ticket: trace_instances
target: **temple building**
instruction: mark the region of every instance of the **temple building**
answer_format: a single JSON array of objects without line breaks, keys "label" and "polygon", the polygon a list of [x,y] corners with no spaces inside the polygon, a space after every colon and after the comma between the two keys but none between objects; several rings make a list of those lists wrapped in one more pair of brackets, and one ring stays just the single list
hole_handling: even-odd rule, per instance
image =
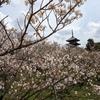
[{"label": "temple building", "polygon": [[73,34],[73,29],[72,31],[72,37],[65,41],[69,42],[69,45],[77,46],[81,44],[77,42],[80,41],[80,40],[74,37]]}]

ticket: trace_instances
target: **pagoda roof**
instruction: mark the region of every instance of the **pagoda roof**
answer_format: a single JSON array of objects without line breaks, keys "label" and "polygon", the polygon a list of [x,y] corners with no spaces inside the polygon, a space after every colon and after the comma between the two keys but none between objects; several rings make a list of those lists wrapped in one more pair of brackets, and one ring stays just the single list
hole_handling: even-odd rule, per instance
[{"label": "pagoda roof", "polygon": [[68,44],[76,45],[74,46],[79,45],[80,45],[80,43],[74,42],[72,42]]},{"label": "pagoda roof", "polygon": [[80,40],[72,36],[70,39],[66,40],[67,42],[76,41],[80,41]]},{"label": "pagoda roof", "polygon": [[72,32],[72,37],[65,41],[69,42],[78,41],[80,41],[80,40],[74,37],[73,34],[73,29]]}]

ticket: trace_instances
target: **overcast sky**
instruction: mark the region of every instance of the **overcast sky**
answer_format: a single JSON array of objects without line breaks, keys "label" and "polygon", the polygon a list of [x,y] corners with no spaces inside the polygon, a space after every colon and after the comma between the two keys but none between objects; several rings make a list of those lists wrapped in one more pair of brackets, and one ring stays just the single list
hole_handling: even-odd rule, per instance
[{"label": "overcast sky", "polygon": [[[70,38],[71,36],[71,30],[73,29],[74,36],[79,39],[80,39],[81,47],[85,47],[86,43],[87,43],[87,39],[91,38],[94,39],[95,42],[100,42],[100,10],[99,12],[100,8],[100,0],[86,0],[88,1],[84,3],[80,9],[83,14],[83,17],[75,21],[69,25],[67,26],[62,30],[58,32],[49,38],[50,41],[56,41],[60,43],[58,44],[63,44],[63,45],[67,43],[66,40]],[[15,22],[17,18],[21,21],[19,22],[23,21],[22,15],[23,17],[22,12],[23,12],[27,10],[27,7],[23,4],[24,0],[10,0],[12,1],[10,5],[7,6],[3,5],[4,6],[0,8],[0,19],[7,15],[9,15],[9,18],[8,17],[7,21],[9,20],[9,27],[13,25],[14,25]]]}]

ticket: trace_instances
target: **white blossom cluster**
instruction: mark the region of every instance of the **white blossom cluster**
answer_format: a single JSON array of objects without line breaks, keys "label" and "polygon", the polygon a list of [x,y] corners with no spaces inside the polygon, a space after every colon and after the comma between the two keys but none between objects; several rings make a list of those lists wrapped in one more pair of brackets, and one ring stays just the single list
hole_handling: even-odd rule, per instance
[{"label": "white blossom cluster", "polygon": [[[6,75],[6,82],[10,85],[9,96],[11,93],[13,97],[14,96],[18,94],[19,92],[21,93],[24,91],[31,90],[38,91],[47,87],[50,88],[55,84],[55,89],[58,90],[68,88],[70,88],[70,86],[80,83],[82,83],[86,80],[90,85],[94,87],[94,92],[98,94],[100,93],[96,91],[100,90],[95,85],[91,85],[91,77],[97,77],[97,72],[100,66],[99,62],[100,64],[99,58],[100,60],[99,52],[94,52],[89,54],[89,53],[84,50],[83,51],[77,48],[80,53],[76,55],[76,54],[75,50],[71,50],[74,51],[70,56],[69,53],[66,48],[66,50],[65,50],[55,43],[54,44],[46,43],[44,40],[44,42],[28,48],[16,51],[15,54],[11,55],[10,54],[5,56],[0,59],[0,62],[2,62],[0,66],[2,66],[0,71],[2,72],[2,75]],[[0,81],[0,88],[2,89],[6,89],[5,85],[5,81]],[[90,58],[92,57],[93,59]],[[93,62],[95,61],[96,63]]]},{"label": "white blossom cluster", "polygon": [[[4,97],[5,100],[27,100],[27,98],[32,96],[36,99],[37,95],[48,90],[48,91],[52,91],[54,96],[55,94],[61,90],[70,90],[72,86],[74,86],[78,84],[83,84],[85,83],[93,87],[93,92],[98,94],[99,96],[100,92],[100,86],[95,84],[92,80],[95,79],[99,80],[100,66],[100,52],[88,52],[85,50],[81,48],[70,48],[70,52],[68,48],[65,49],[55,42],[52,44],[43,40],[47,38],[64,27],[72,22],[76,19],[82,17],[82,14],[77,8],[83,4],[85,0],[58,0],[56,3],[55,0],[41,0],[41,3],[39,3],[39,9],[34,9],[35,5],[39,0],[25,0],[25,5],[28,6],[29,4],[29,9],[27,13],[23,15],[25,15],[24,23],[24,27],[23,28],[18,24],[20,31],[16,30],[15,28],[7,29],[5,22],[4,23],[5,18],[0,21],[0,97]],[[33,34],[27,34],[29,26],[33,28]],[[51,22],[50,18],[53,14],[54,20],[55,26],[51,24]],[[51,33],[48,34],[50,35],[45,34],[47,28],[51,29]],[[9,3],[9,0],[3,0],[4,2],[0,2],[0,6],[4,3]],[[76,90],[74,91],[77,96],[78,92]],[[86,94],[87,96],[91,95],[89,92]]]},{"label": "white blossom cluster", "polygon": [[100,86],[96,85],[92,86],[94,87],[94,91],[93,92],[98,94],[99,96],[100,94]]}]

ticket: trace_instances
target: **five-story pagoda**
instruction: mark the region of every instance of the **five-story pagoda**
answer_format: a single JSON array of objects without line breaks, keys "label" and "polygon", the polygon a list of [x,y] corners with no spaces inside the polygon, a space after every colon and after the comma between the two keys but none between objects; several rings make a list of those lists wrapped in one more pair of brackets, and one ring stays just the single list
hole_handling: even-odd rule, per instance
[{"label": "five-story pagoda", "polygon": [[72,37],[65,41],[69,42],[69,45],[76,46],[80,45],[81,44],[77,43],[79,40],[80,42],[80,40],[74,37],[73,34],[73,29],[72,32]]}]

